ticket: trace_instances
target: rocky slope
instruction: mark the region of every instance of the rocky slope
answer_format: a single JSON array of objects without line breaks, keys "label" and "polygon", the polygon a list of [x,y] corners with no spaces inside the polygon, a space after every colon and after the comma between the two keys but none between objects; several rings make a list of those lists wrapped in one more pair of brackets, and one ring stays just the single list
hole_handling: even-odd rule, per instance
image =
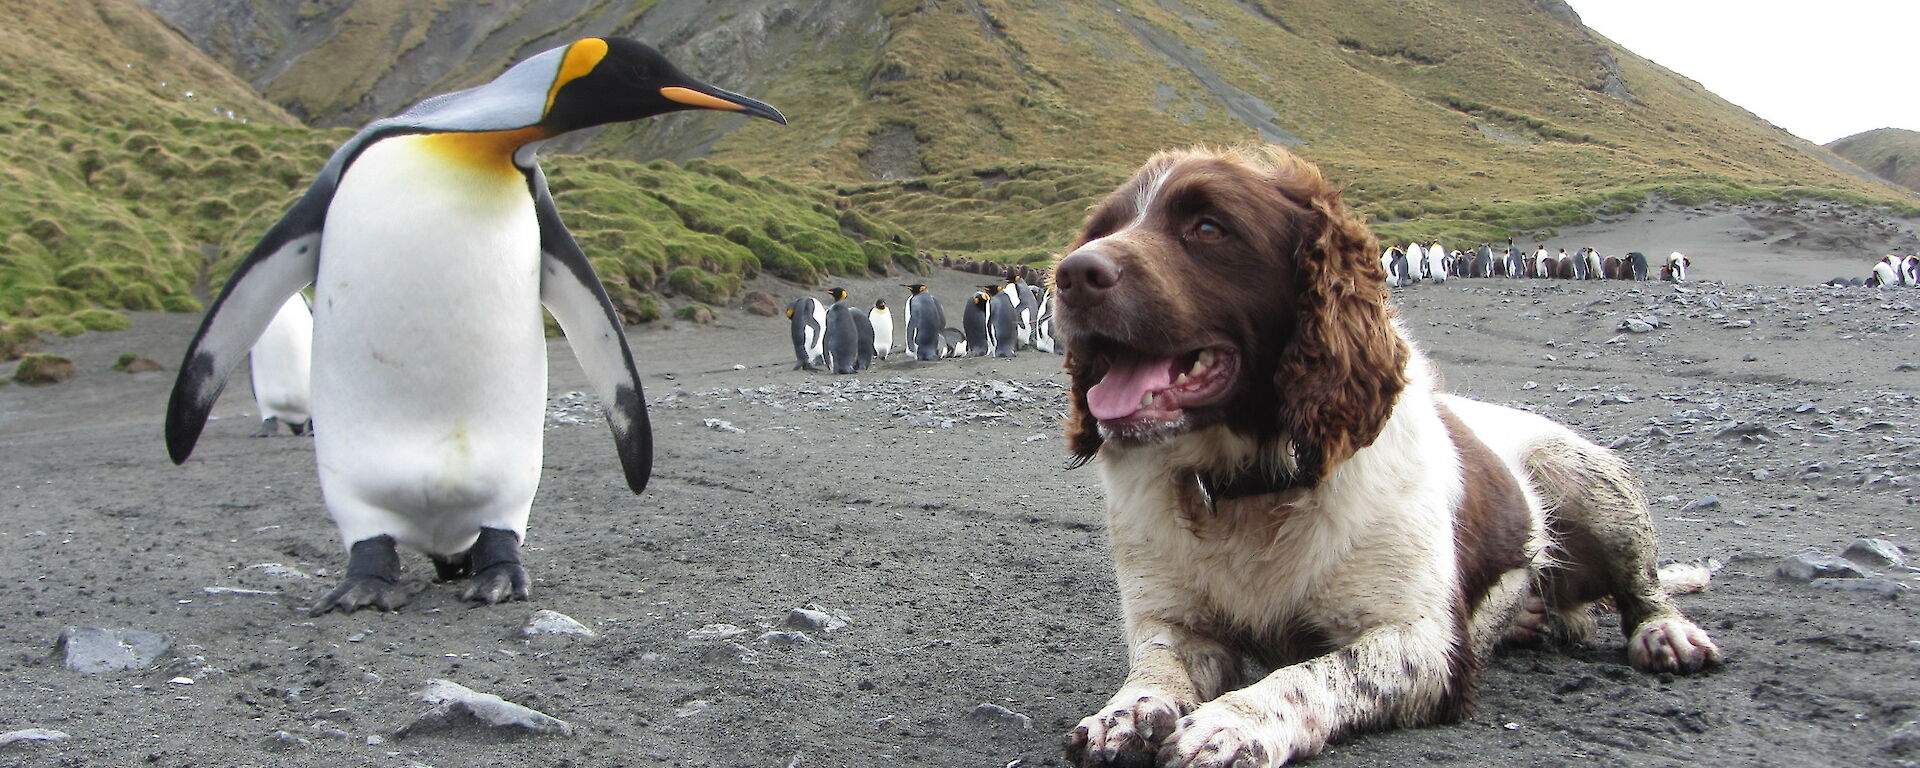
[{"label": "rocky slope", "polygon": [[1893,183],[1912,190],[1920,191],[1920,131],[1891,128],[1883,128],[1848,136],[1826,145],[1827,149]]}]

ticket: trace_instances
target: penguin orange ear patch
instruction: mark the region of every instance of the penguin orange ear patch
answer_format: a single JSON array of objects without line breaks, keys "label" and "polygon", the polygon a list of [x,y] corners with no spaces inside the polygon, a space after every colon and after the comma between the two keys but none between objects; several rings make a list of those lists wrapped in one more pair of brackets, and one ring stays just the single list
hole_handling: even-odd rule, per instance
[{"label": "penguin orange ear patch", "polygon": [[609,50],[608,44],[600,38],[587,38],[576,42],[569,47],[564,57],[560,68],[550,88],[542,115],[551,110],[560,88],[570,82],[591,72],[606,56]]}]

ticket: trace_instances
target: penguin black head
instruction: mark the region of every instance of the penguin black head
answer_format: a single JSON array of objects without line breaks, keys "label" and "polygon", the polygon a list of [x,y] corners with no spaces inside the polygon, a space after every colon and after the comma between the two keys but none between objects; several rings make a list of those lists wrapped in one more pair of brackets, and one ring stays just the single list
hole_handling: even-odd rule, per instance
[{"label": "penguin black head", "polygon": [[874,308],[878,310],[887,310],[888,308],[884,299],[880,299],[875,302]]},{"label": "penguin black head", "polygon": [[998,283],[979,286],[989,297],[996,295],[1000,292],[1001,287]]},{"label": "penguin black head", "polygon": [[910,295],[918,295],[926,290],[926,286],[923,284],[899,284],[903,287],[908,288]]},{"label": "penguin black head", "polygon": [[835,287],[823,291],[831,296],[836,302],[846,299],[849,294],[843,288]]},{"label": "penguin black head", "polygon": [[554,134],[610,123],[629,121],[680,110],[701,109],[733,111],[786,124],[784,116],[771,105],[703,83],[685,74],[649,45],[626,38],[585,38],[569,45],[547,96],[547,106],[540,124]]}]

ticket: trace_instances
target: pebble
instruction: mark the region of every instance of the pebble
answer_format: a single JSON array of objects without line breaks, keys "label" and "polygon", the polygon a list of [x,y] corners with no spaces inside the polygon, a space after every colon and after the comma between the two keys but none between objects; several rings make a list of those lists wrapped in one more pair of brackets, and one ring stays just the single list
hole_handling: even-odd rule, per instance
[{"label": "pebble", "polygon": [[65,668],[85,674],[144,669],[151,667],[156,659],[170,648],[170,642],[161,635],[135,630],[113,630],[98,628],[66,626],[56,643],[56,653],[63,654]]},{"label": "pebble", "polygon": [[1900,755],[1920,753],[1920,721],[1910,721],[1895,729],[1890,733],[1886,748],[1890,752]]},{"label": "pebble", "polygon": [[571,617],[556,611],[542,609],[534,612],[522,629],[522,634],[527,636],[546,635],[565,635],[594,637],[595,633],[590,629]]},{"label": "pebble", "polygon": [[749,631],[736,625],[728,623],[714,623],[689,631],[685,637],[692,640],[706,642],[731,640],[745,635]]},{"label": "pebble", "polygon": [[1782,560],[1775,570],[1779,576],[1800,582],[1810,582],[1816,579],[1858,579],[1867,575],[1850,562],[1836,558],[1829,557],[1812,551],[1806,551]]},{"label": "pebble", "polygon": [[1883,540],[1870,538],[1863,538],[1852,542],[1842,554],[1843,558],[1866,567],[1899,567],[1904,565],[1904,556],[1899,547]]},{"label": "pebble", "polygon": [[1628,318],[1620,323],[1617,329],[1636,334],[1643,334],[1650,333],[1655,330],[1657,326],[1649,323],[1642,319],[1638,318]]},{"label": "pebble", "polygon": [[1026,730],[1032,730],[1031,718],[1027,716],[998,705],[987,703],[981,703],[966,715],[967,719],[992,725],[1000,725],[1010,727],[1016,727]]},{"label": "pebble", "polygon": [[1692,512],[1721,509],[1723,503],[1715,496],[1707,496],[1689,503],[1680,509],[1681,514]]},{"label": "pebble", "polygon": [[433,707],[397,731],[395,735],[401,737],[453,728],[467,729],[482,728],[489,730],[498,729],[544,735],[572,736],[572,726],[567,722],[538,711],[507,701],[495,695],[478,692],[453,682],[435,679],[429,681],[416,696]]},{"label": "pebble", "polygon": [[785,627],[796,630],[833,633],[850,625],[847,621],[826,611],[813,608],[796,608],[789,611],[783,622]]},{"label": "pebble", "polygon": [[726,433],[733,434],[745,434],[746,430],[734,426],[730,421],[714,418],[703,419],[703,423],[707,428]]},{"label": "pebble", "polygon": [[37,728],[28,728],[0,734],[0,747],[20,742],[56,742],[65,741],[71,738],[69,734],[56,730]]},{"label": "pebble", "polygon": [[270,751],[283,752],[310,746],[309,740],[284,730],[278,730],[264,739],[264,747]]},{"label": "pebble", "polygon": [[795,631],[772,631],[763,634],[757,638],[758,642],[777,648],[789,648],[813,644],[814,640],[803,632]]}]

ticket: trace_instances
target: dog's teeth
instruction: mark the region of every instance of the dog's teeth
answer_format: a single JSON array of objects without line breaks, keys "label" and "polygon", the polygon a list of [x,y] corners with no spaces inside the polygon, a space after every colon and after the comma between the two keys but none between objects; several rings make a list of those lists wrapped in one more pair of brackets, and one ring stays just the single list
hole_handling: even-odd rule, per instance
[{"label": "dog's teeth", "polygon": [[1180,373],[1173,381],[1173,385],[1177,387],[1185,384],[1189,378],[1187,373]]},{"label": "dog's teeth", "polygon": [[1141,409],[1152,407],[1155,395],[1155,393],[1150,391],[1143,394],[1140,404]]},{"label": "dog's teeth", "polygon": [[1212,364],[1214,357],[1214,353],[1210,350],[1202,350],[1197,357],[1195,362],[1189,372],[1191,375],[1197,375]]}]

